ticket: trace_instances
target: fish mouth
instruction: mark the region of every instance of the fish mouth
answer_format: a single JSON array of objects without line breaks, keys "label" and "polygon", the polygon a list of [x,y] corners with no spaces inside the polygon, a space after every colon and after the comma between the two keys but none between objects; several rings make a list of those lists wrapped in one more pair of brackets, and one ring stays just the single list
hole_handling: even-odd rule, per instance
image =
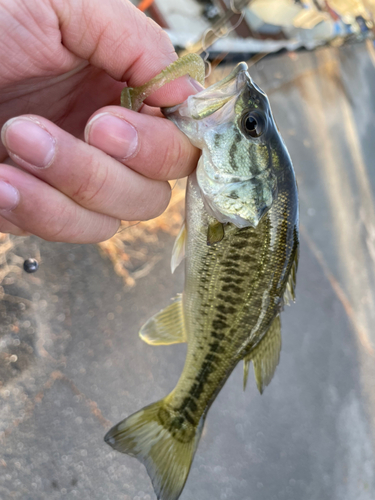
[{"label": "fish mouth", "polygon": [[185,102],[176,106],[161,109],[163,114],[178,125],[178,116],[182,117],[191,118],[195,120],[201,120],[221,109],[225,104],[233,98],[238,96],[247,83],[253,84],[252,80],[248,72],[248,65],[244,62],[240,62],[227,77],[196,94],[188,97]]}]

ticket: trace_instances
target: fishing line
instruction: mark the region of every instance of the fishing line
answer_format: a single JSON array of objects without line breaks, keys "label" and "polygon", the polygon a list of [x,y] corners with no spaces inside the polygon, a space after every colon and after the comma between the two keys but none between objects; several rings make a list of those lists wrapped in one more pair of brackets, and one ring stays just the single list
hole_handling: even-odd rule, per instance
[{"label": "fishing line", "polygon": [[[242,23],[245,15],[244,9],[239,10],[235,7],[234,0],[230,0],[230,10],[235,14],[241,14],[237,22],[229,28],[226,28],[225,25],[220,27],[217,31],[212,28],[208,28],[204,33],[203,32],[201,46],[202,44],[202,52],[204,52],[203,60],[207,67],[207,71],[205,76],[205,80],[210,76],[212,68],[211,62],[207,60],[209,56],[208,48],[212,43],[206,46],[206,38],[209,33],[212,32],[213,36],[217,38],[217,40],[227,37],[232,31],[236,30],[238,26]],[[227,30],[223,32],[223,28]]]},{"label": "fishing line", "polygon": [[237,14],[241,14],[244,12],[241,10],[237,10],[237,8],[235,6],[234,0],[230,0],[230,7],[233,12]]},{"label": "fishing line", "polygon": [[126,230],[136,226],[140,224],[141,221],[139,221],[134,224],[132,224],[128,226],[119,228],[119,229],[116,234],[119,234],[125,231]]},{"label": "fishing line", "polygon": [[207,34],[211,31],[215,34],[211,27],[209,28],[203,33],[202,38],[202,51],[204,52],[204,56],[203,60],[207,68],[205,76],[205,80],[206,79],[210,76],[211,72],[211,63],[212,62],[208,61],[209,53],[207,49],[208,47],[205,46],[205,42]]},{"label": "fishing line", "polygon": [[247,63],[249,68],[253,66],[259,62],[259,61],[271,53],[267,52],[262,52],[264,53],[259,53],[252,57]]},{"label": "fishing line", "polygon": [[173,191],[177,185],[179,181],[179,179],[178,179],[176,180],[175,181],[175,182],[173,186],[172,188],[171,186],[171,191]]},{"label": "fishing line", "polygon": [[227,31],[222,37],[223,38],[227,36],[228,36],[228,34],[235,30],[242,22],[244,18],[245,15],[244,10],[240,11],[233,10],[235,11],[232,11],[236,14],[239,14],[240,12],[240,17],[237,22],[236,24],[232,25],[233,26],[229,29]]}]

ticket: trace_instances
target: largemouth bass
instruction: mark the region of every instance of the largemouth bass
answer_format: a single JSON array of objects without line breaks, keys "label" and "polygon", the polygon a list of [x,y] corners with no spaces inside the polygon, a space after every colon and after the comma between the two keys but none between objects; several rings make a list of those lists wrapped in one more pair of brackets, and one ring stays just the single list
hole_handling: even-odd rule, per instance
[{"label": "largemouth bass", "polygon": [[[159,500],[175,500],[179,497],[186,481],[208,411],[216,396],[239,361],[244,360],[244,387],[246,383],[250,360],[254,366],[256,382],[260,393],[271,380],[279,360],[281,344],[279,315],[285,303],[293,299],[298,259],[298,201],[296,183],[292,163],[274,121],[267,96],[250,78],[246,63],[240,63],[227,78],[189,98],[180,105],[164,110],[165,116],[176,124],[202,152],[196,172],[188,178],[186,201],[186,222],[177,239],[173,250],[172,267],[176,267],[185,255],[185,285],[183,294],[145,324],[140,333],[141,338],[150,344],[169,344],[186,341],[188,345],[186,362],[176,387],[167,397],[126,418],[107,433],[105,439],[114,449],[136,457],[146,466]],[[129,98],[139,98],[140,92],[136,92]],[[145,87],[140,91],[146,95]]]}]

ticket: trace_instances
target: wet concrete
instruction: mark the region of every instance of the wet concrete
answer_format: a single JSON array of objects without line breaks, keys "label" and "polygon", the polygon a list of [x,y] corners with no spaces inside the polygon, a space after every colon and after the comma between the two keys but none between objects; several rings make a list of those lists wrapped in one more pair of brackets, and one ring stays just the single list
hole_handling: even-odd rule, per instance
[{"label": "wet concrete", "polygon": [[[242,392],[242,365],[236,368],[211,408],[182,500],[373,500],[375,496],[375,367],[374,301],[375,215],[374,208],[375,174],[373,165],[375,128],[374,58],[370,48],[362,44],[264,60],[250,70],[254,80],[268,92],[275,116],[294,161],[299,186],[301,209],[301,250],[296,303],[282,314],[283,349],[273,382],[260,397],[251,373],[246,393]],[[163,258],[147,277],[139,279],[135,288],[127,290],[109,262],[101,257],[97,247],[47,243],[33,238],[21,242],[17,253],[26,257],[41,252],[42,262],[37,274],[11,278],[4,284],[5,294],[0,309],[0,499],[32,500],[59,499],[135,500],[155,498],[147,473],[138,461],[113,451],[102,440],[110,426],[134,411],[166,395],[174,387],[183,366],[186,346],[150,347],[137,338],[137,331],[148,317],[168,303],[183,287],[182,268],[172,277],[168,268],[173,238],[165,236]]]}]

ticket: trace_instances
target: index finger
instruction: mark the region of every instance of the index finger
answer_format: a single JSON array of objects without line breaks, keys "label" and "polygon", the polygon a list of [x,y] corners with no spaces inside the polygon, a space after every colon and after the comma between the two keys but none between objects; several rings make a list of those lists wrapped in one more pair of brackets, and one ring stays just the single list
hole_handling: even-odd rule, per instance
[{"label": "index finger", "polygon": [[[132,87],[142,85],[151,79],[172,62],[177,59],[177,55],[167,34],[153,21],[140,11],[128,0],[108,0],[104,2],[100,0],[52,0],[59,22],[63,45],[71,52],[77,56],[88,61],[93,65],[105,71],[116,80],[125,81]],[[148,104],[156,106],[169,106],[182,102],[190,95],[200,89],[187,77],[182,77],[177,80],[168,84],[147,100]]]}]

